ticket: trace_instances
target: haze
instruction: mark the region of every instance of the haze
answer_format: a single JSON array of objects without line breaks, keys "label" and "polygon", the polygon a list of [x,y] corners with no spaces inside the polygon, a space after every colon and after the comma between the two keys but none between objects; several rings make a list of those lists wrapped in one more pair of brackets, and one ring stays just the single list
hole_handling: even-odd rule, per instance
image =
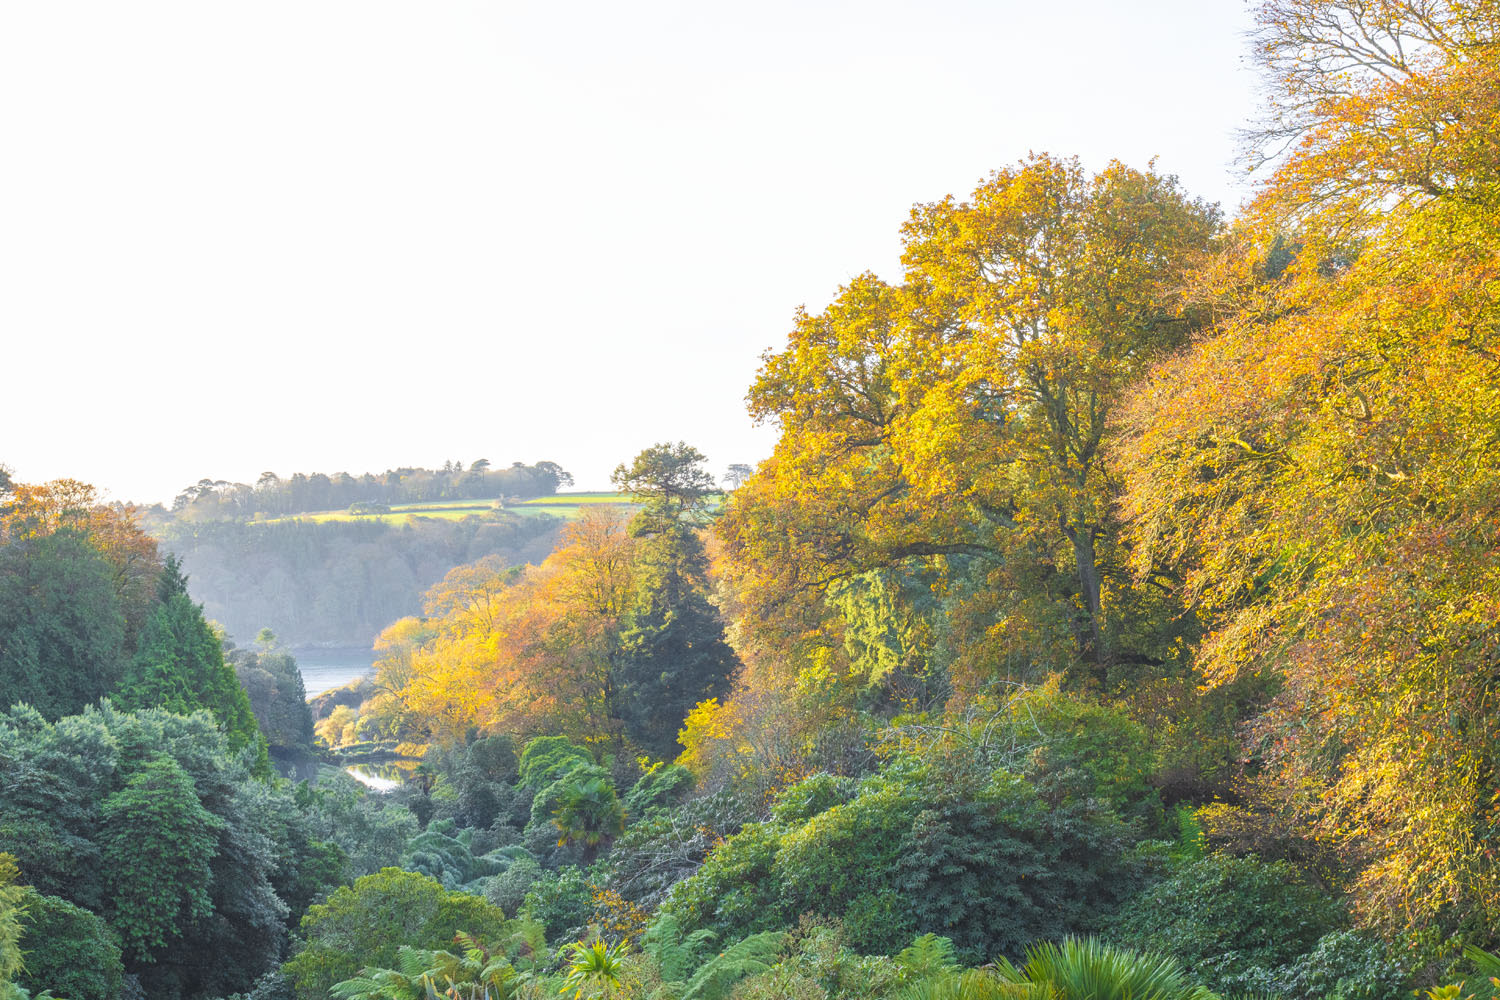
[{"label": "haze", "polygon": [[126,500],[162,501],[203,476],[253,482],[260,471],[366,471],[449,460],[558,461],[586,488],[603,487],[613,466],[654,441],[688,439],[716,468],[765,457],[774,437],[748,420],[742,402],[763,350],[781,343],[799,302],[817,310],[855,273],[897,274],[898,230],[912,203],[970,191],[980,177],[1034,149],[1142,165],[1154,155],[1194,193],[1233,206],[1245,193],[1234,176],[1234,131],[1255,109],[1242,5],[1228,2],[912,3],[611,4],[317,2],[8,4],[0,14],[0,325],[4,370],[0,457],[25,482],[72,475]]}]

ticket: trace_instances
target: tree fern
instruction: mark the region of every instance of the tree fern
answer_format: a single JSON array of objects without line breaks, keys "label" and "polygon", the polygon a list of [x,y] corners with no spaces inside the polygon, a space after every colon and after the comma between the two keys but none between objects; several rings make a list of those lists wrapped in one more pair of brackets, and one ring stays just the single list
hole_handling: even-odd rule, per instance
[{"label": "tree fern", "polygon": [[744,977],[768,971],[775,964],[786,938],[785,931],[767,931],[747,937],[726,949],[701,967],[686,983],[680,1000],[725,1000],[734,984]]},{"label": "tree fern", "polygon": [[678,918],[672,914],[660,914],[642,938],[642,946],[658,963],[662,980],[666,982],[684,983],[702,962],[702,956],[717,935],[707,929],[700,929],[684,936]]}]

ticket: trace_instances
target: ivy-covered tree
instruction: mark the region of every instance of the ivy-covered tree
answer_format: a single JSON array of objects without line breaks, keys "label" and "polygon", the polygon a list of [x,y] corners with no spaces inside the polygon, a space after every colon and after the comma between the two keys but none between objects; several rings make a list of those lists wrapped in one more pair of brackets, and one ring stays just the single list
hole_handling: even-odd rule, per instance
[{"label": "ivy-covered tree", "polygon": [[207,918],[214,910],[209,893],[210,865],[223,821],[207,812],[199,802],[191,779],[171,757],[159,757],[146,764],[102,804],[101,855],[109,920],[119,935],[126,954],[138,961],[151,961],[173,939],[181,935],[183,924]]}]

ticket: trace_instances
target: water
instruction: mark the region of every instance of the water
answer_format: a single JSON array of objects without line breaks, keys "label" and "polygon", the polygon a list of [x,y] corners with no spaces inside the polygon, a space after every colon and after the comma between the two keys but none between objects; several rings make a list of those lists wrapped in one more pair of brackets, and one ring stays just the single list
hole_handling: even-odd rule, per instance
[{"label": "water", "polygon": [[372,790],[381,793],[391,792],[401,786],[402,778],[399,770],[390,765],[364,764],[347,767],[344,771]]},{"label": "water", "polygon": [[329,690],[343,686],[372,671],[374,656],[373,650],[366,648],[310,648],[293,651],[303,679],[306,695],[309,699]]}]

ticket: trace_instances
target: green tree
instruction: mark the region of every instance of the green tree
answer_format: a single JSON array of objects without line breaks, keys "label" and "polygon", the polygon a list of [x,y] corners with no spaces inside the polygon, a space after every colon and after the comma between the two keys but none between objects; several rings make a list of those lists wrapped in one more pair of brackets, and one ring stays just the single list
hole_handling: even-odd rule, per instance
[{"label": "green tree", "polygon": [[655,517],[673,522],[698,519],[705,513],[708,498],[715,493],[714,479],[704,466],[706,459],[701,452],[681,441],[675,444],[668,442],[655,445],[639,453],[628,467],[622,463],[612,472],[611,480],[617,488],[643,503]]},{"label": "green tree", "polygon": [[27,893],[26,910],[22,923],[26,970],[16,981],[34,994],[49,990],[68,1000],[116,1000],[120,994],[123,972],[120,948],[107,924],[96,915],[55,896],[41,895],[32,890]]},{"label": "green tree", "polygon": [[46,535],[14,539],[0,546],[0,708],[25,701],[51,720],[74,713],[109,693],[117,684],[126,658],[124,618],[114,584],[113,567],[82,535],[67,528]]},{"label": "green tree", "polygon": [[100,840],[107,913],[127,955],[138,961],[149,961],[182,933],[183,924],[210,917],[214,907],[209,893],[211,874],[210,861],[217,849],[217,834],[225,822],[204,809],[195,792],[193,781],[174,759],[163,756],[151,760],[103,803],[99,814],[103,824]]},{"label": "green tree", "polygon": [[0,987],[7,987],[23,967],[22,953],[19,944],[23,931],[23,920],[25,915],[26,895],[24,888],[16,885],[19,874],[15,859],[12,855],[0,852]]},{"label": "green tree", "polygon": [[252,748],[257,760],[256,769],[263,774],[269,773],[266,744],[246,693],[234,671],[224,660],[222,643],[209,626],[199,605],[193,603],[185,591],[185,579],[171,559],[161,577],[161,600],[142,632],[138,649],[119,686],[118,699],[125,708],[160,707],[181,715],[207,709],[225,730],[231,750]]},{"label": "green tree", "polygon": [[402,945],[437,951],[449,945],[460,930],[486,942],[500,939],[507,933],[505,914],[479,897],[445,890],[442,885],[430,877],[389,867],[337,890],[325,903],[311,907],[300,923],[306,946],[284,966],[300,1000],[324,1000],[333,984],[354,978],[361,968],[392,968]]},{"label": "green tree", "polygon": [[[627,735],[656,758],[672,757],[677,734],[688,712],[699,702],[726,694],[740,661],[726,642],[722,618],[708,599],[708,563],[701,540],[694,528],[679,522],[665,522],[639,545],[636,566],[636,592],[613,668],[619,710]],[[649,510],[637,519],[652,519]]]}]

